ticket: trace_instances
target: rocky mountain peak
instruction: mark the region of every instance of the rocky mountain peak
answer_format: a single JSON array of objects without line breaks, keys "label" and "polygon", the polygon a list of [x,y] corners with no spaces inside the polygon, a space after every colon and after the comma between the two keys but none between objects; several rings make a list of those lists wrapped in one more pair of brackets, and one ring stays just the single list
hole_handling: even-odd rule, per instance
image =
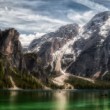
[{"label": "rocky mountain peak", "polygon": [[19,42],[20,43],[18,40],[19,36],[19,32],[18,34],[17,30],[13,29],[15,28],[11,28],[3,31],[0,31],[0,40],[1,38],[0,43],[0,50],[3,54],[8,55],[12,54],[14,52],[14,48],[16,48],[14,44]]},{"label": "rocky mountain peak", "polygon": [[79,38],[73,45],[73,49],[77,51],[80,51],[80,53],[77,57],[75,61],[71,64],[67,70],[68,71],[75,74],[87,77],[96,77],[98,78],[104,76],[109,70],[108,65],[109,67],[109,58],[110,52],[109,48],[110,36],[110,13],[108,10],[107,12],[103,12],[96,15],[91,19],[89,23],[86,24],[82,29],[79,34]]},{"label": "rocky mountain peak", "polygon": [[[58,33],[64,35],[64,37],[69,34],[73,34],[71,33],[77,34],[76,28],[78,31],[79,29],[79,28],[78,24],[68,24],[66,25],[61,27],[54,33]],[[61,37],[63,36],[58,36]]]},{"label": "rocky mountain peak", "polygon": [[108,35],[110,26],[110,11],[104,11],[106,12],[99,13],[94,16],[90,21],[91,22],[88,22],[84,27],[83,26],[84,30],[87,30],[83,32],[83,33],[87,32],[85,33],[95,33],[96,31],[99,32],[100,35],[104,37],[106,37]]},{"label": "rocky mountain peak", "polygon": [[34,39],[30,44],[29,47],[29,51],[34,52],[38,52],[38,55],[43,58],[45,62],[52,62],[53,60],[53,53],[54,53],[62,48],[65,44],[69,40],[73,38],[78,34],[79,30],[79,26],[76,24],[69,24],[64,26],[63,26],[59,28],[59,29],[54,32],[49,33],[42,36],[40,36],[42,37],[38,39]]},{"label": "rocky mountain peak", "polygon": [[[37,52],[39,57],[44,60],[44,65],[51,64],[53,67],[53,62],[57,62],[55,63],[60,66],[57,67],[62,67],[67,69],[68,71],[69,69],[72,70],[68,67],[70,67],[72,63],[76,62],[78,57],[84,52],[88,50],[88,49],[97,48],[103,45],[103,43],[108,36],[110,31],[110,12],[108,11],[107,11],[95,15],[85,26],[81,27],[80,27],[76,24],[69,24],[61,27],[57,30],[54,32],[49,33],[42,36],[38,39],[34,39],[30,44],[29,47],[29,51],[32,52]],[[98,56],[99,52],[99,50],[97,54]]]},{"label": "rocky mountain peak", "polygon": [[63,26],[59,28],[59,29],[54,32],[51,32],[46,34],[42,36],[38,39],[34,39],[30,44],[28,50],[32,52],[33,51],[34,52],[38,51],[42,44],[46,42],[53,42],[57,40],[57,41],[61,41],[65,39],[70,39],[78,34],[79,28],[78,24],[69,24],[64,26]]},{"label": "rocky mountain peak", "polygon": [[101,26],[110,18],[110,12],[108,11],[100,13],[99,13],[94,16],[85,26],[86,27],[91,28],[89,27],[93,27],[97,25],[98,26],[96,27]]},{"label": "rocky mountain peak", "polygon": [[6,58],[8,62],[9,65],[10,63],[10,66],[18,68],[23,68],[26,66],[24,65],[23,64],[23,57],[22,48],[21,44],[19,40],[19,33],[16,29],[12,28],[9,28],[9,29],[2,31],[1,29],[0,34],[0,54]]},{"label": "rocky mountain peak", "polygon": [[[108,44],[108,43],[106,39],[108,39],[110,31],[110,12],[108,11],[97,14],[85,25],[86,26],[80,27],[76,24],[71,24],[60,27],[57,31],[49,33],[43,36],[39,39],[33,40],[35,41],[30,44],[31,49],[29,50],[36,50],[36,48],[38,49],[37,52],[41,59],[43,59],[45,65],[46,64],[52,64],[53,67],[53,62],[55,62],[54,64],[58,65],[56,66],[54,65],[57,70],[59,70],[62,68],[66,71],[72,73],[79,74],[83,76],[89,76],[94,74],[98,72],[96,71],[100,71],[100,74],[104,74],[103,73],[102,65],[106,63],[107,66],[107,60],[105,57],[106,61],[103,59],[102,58],[103,55],[109,53],[109,49],[105,52],[106,49],[101,47],[106,44],[107,46]],[[102,59],[103,63],[101,65],[100,63]],[[83,66],[79,65],[82,64]],[[88,63],[91,62],[91,64]],[[90,71],[91,73],[91,74],[89,73]],[[88,75],[87,73],[88,71]]]}]

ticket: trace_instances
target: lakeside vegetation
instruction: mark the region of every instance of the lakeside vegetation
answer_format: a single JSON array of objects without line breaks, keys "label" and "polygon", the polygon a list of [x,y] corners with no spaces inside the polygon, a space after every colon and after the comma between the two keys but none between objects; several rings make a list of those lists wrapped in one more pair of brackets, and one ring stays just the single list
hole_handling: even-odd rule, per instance
[{"label": "lakeside vegetation", "polygon": [[[52,75],[54,76],[48,76],[48,78],[44,82],[39,78],[33,74],[29,73],[26,71],[25,70],[21,72],[17,68],[13,67],[13,68],[11,67],[8,61],[4,56],[0,56],[0,89],[12,88],[12,84],[9,77],[11,76],[13,79],[13,80],[18,88],[27,89],[44,89],[44,87],[47,87],[51,89],[64,89],[64,86],[60,86],[52,82],[51,78],[56,76]],[[67,80],[65,80],[65,83],[71,84],[76,89],[110,89],[110,81],[95,80],[94,83],[77,77],[69,76]],[[35,59],[36,56],[34,55],[31,56]],[[31,54],[27,54],[28,57]],[[108,75],[105,77],[109,78]],[[38,71],[42,72],[43,70],[42,71],[38,70]],[[48,72],[47,70],[46,72]]]},{"label": "lakeside vegetation", "polygon": [[69,77],[65,82],[65,83],[69,83],[74,86],[75,89],[110,89],[110,81],[94,80],[94,82],[89,81],[87,80],[83,80],[83,79],[71,76],[69,76]]}]

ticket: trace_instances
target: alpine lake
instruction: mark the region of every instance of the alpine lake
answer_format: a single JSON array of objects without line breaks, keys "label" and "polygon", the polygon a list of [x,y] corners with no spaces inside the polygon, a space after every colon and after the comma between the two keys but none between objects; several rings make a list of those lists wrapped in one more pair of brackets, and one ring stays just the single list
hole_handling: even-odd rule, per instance
[{"label": "alpine lake", "polygon": [[110,91],[108,90],[32,90],[34,91],[28,90],[0,90],[0,110],[110,110]]}]

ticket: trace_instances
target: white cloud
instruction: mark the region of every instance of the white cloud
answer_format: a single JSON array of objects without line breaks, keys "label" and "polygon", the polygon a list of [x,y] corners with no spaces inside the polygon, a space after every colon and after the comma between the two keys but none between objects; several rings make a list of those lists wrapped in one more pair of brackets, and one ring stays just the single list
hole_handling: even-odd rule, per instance
[{"label": "white cloud", "polygon": [[[22,33],[27,33],[25,34],[21,34],[20,38],[20,42],[21,40],[23,46],[25,46],[29,44],[33,39],[43,35],[45,33],[51,32],[56,30],[57,29],[61,26],[70,23],[77,23],[81,25],[83,25],[89,21],[97,12],[102,11],[108,10],[108,8],[107,8],[102,5],[89,0],[73,0],[73,1],[83,5],[92,9],[92,11],[84,12],[75,12],[73,8],[71,8],[72,10],[68,9],[70,8],[65,6],[69,3],[69,0],[62,0],[62,3],[60,4],[64,3],[64,1],[67,1],[67,3],[63,6],[59,4],[52,4],[54,3],[50,0],[51,1],[38,0],[34,1],[24,0],[19,1],[15,0],[0,0],[0,27],[2,28],[6,28],[13,27],[15,28]],[[57,8],[53,8],[53,9],[54,10],[49,10],[50,6],[50,4],[57,5],[55,6],[59,8],[57,9]],[[62,13],[62,15],[54,12],[57,11],[61,11]],[[60,16],[59,18],[52,15],[55,15]],[[37,34],[30,34],[36,32],[37,32]],[[29,34],[30,35],[26,35],[28,32]],[[43,12],[47,14],[42,14]],[[28,7],[29,5],[31,7]],[[65,19],[62,18],[66,17],[65,18]],[[26,5],[27,7],[25,7]],[[67,17],[66,15],[67,13]],[[47,4],[49,5],[46,5]],[[45,7],[42,7],[43,6]],[[63,15],[65,16],[62,16]]]},{"label": "white cloud", "polygon": [[72,0],[74,1],[81,4],[86,6],[93,10],[95,10],[99,12],[103,11],[107,11],[110,10],[106,7],[102,5],[95,2],[93,1],[95,0],[89,1],[91,0]]},{"label": "white cloud", "polygon": [[[29,10],[23,9],[17,9],[19,8],[11,9],[9,11],[8,7],[3,7],[5,8],[1,8],[0,11],[0,22],[4,22],[8,24],[8,25],[12,27],[12,26],[16,28],[16,29],[25,30],[28,28],[26,27],[30,28],[29,31],[35,31],[37,32],[40,28],[42,31],[42,27],[44,32],[45,31],[44,28],[44,26],[47,31],[49,27],[49,25],[51,29],[52,27],[57,25],[57,26],[61,25],[60,26],[68,23],[68,22],[61,20],[60,20],[56,18],[50,18],[52,17],[42,15],[36,14]],[[45,26],[46,25],[48,26]]]},{"label": "white cloud", "polygon": [[41,37],[41,36],[45,34],[46,33],[37,33],[33,34],[28,34],[30,35],[22,34],[20,35],[19,39],[21,42],[22,46],[24,46],[24,47],[29,45],[30,43],[33,39],[37,39]]},{"label": "white cloud", "polygon": [[95,12],[91,11],[89,11],[81,13],[75,12],[77,11],[70,10],[67,15],[68,18],[74,22],[77,23],[82,26],[83,25],[89,21],[95,14]]},{"label": "white cloud", "polygon": [[39,15],[34,14],[34,13],[29,10],[21,9],[10,9],[9,11],[8,7],[5,7],[0,9],[0,22],[1,26],[4,26],[6,28],[13,27],[17,29],[18,31],[22,31],[31,32],[29,33],[38,32],[34,34],[25,35],[27,34],[21,34],[19,39],[20,39],[21,42],[23,46],[28,46],[33,39],[41,37],[42,35],[48,32],[52,32],[53,31],[59,27],[65,24],[67,24],[67,22],[60,20],[54,18],[54,19],[47,16]]}]

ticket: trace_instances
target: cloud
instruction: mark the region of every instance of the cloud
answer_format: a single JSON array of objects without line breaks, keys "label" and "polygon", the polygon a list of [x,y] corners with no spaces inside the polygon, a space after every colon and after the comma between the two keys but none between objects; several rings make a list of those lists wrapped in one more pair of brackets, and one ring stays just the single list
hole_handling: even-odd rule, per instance
[{"label": "cloud", "polygon": [[[92,1],[88,0],[19,0],[21,1],[15,0],[0,0],[0,28],[4,29],[5,28],[13,27],[15,28],[21,33],[20,40],[24,46],[29,44],[33,39],[43,35],[45,33],[51,32],[56,30],[57,29],[61,26],[67,24],[74,23],[72,22],[77,23],[81,25],[83,25],[89,21],[97,12],[102,11],[108,10],[109,9],[102,5],[104,4],[100,2],[100,5],[99,3],[95,3],[91,0]],[[35,34],[36,33],[38,34]]]},{"label": "cloud", "polygon": [[[24,47],[29,45],[32,40],[40,37],[48,32],[51,32],[57,29],[58,27],[58,25],[55,25],[54,23],[54,25],[50,23],[51,24],[47,23],[43,23],[40,27],[41,28],[37,27],[33,27],[28,29],[36,30],[34,29],[38,30],[38,32],[34,34],[28,34],[30,35],[22,34],[20,36],[20,40],[22,44]],[[82,13],[77,13],[76,11],[70,10],[69,11],[67,15],[67,18],[72,21],[68,21],[68,23],[72,23],[70,22],[74,23],[72,22],[80,24],[81,26],[88,22],[91,18],[95,15],[93,11],[89,11]],[[42,33],[42,31],[40,33],[40,30],[43,30],[43,32],[44,32],[46,33]],[[62,21],[61,25],[65,24],[66,22],[63,23]],[[20,26],[19,29],[22,29],[22,26]],[[30,19],[35,19],[33,17]],[[39,17],[38,18],[39,20]],[[45,30],[47,31],[44,31]]]},{"label": "cloud", "polygon": [[95,14],[95,12],[91,11],[84,12],[78,13],[76,11],[70,10],[68,14],[67,15],[68,19],[72,20],[72,22],[77,23],[82,26],[83,25],[89,21]]},{"label": "cloud", "polygon": [[[19,30],[22,31],[22,30],[29,31],[30,33],[32,32],[39,31],[39,29],[43,30],[44,31],[48,30],[49,26],[51,29],[54,25],[54,27],[56,26],[60,26],[68,23],[68,22],[61,20],[60,20],[56,18],[50,18],[52,17],[36,14],[35,15],[32,11],[23,9],[10,9],[9,11],[8,7],[4,7],[6,8],[1,8],[0,15],[0,23],[2,24],[1,27],[3,26],[7,27],[5,26],[9,27],[7,26],[12,27],[14,27]],[[3,25],[3,23],[5,23],[8,25]],[[43,28],[44,26],[45,28],[45,29]],[[10,19],[7,19],[8,18]]]},{"label": "cloud", "polygon": [[90,9],[95,10],[99,12],[103,11],[107,11],[110,10],[106,7],[102,5],[95,2],[93,1],[95,0],[89,1],[91,0],[72,0],[78,3],[82,4],[90,8]]},{"label": "cloud", "polygon": [[37,33],[33,34],[28,34],[30,35],[22,34],[20,35],[19,40],[20,40],[23,47],[24,47],[28,46],[33,39],[37,39],[41,37],[41,36],[45,34],[46,33]]},{"label": "cloud", "polygon": [[[73,10],[76,8],[71,8],[71,7],[78,4],[74,4],[79,2],[78,7],[81,5],[81,7],[80,8],[84,6],[89,7],[94,10],[107,10],[107,8],[100,4],[92,2],[93,1],[87,0],[64,0],[60,1],[58,0],[55,2],[52,0],[34,0],[30,2],[30,0],[15,1],[11,0],[0,0],[0,27],[3,28],[13,27],[15,28],[22,33],[31,34],[29,33],[40,32],[41,34],[42,30],[44,33],[50,32],[55,30],[59,27],[66,24],[76,22],[74,23],[78,23],[81,25],[88,21],[88,17],[84,20],[84,16],[85,18],[87,13],[87,15],[90,19],[95,13],[95,11],[86,13],[86,12],[83,14],[78,11],[76,12]],[[70,4],[71,2],[71,4],[72,6],[70,6]],[[70,1],[75,1],[73,2]],[[82,11],[81,8],[80,10]],[[82,17],[80,16],[83,15]],[[74,13],[74,17],[73,15]],[[71,10],[73,11],[70,11]],[[72,4],[73,3],[73,5]]]}]

